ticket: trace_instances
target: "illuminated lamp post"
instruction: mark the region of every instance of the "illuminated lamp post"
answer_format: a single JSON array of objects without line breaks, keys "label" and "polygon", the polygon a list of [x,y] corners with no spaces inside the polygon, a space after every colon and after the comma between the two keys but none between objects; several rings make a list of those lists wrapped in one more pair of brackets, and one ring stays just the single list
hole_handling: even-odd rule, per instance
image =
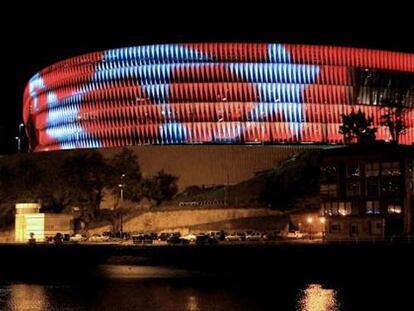
[{"label": "illuminated lamp post", "polygon": [[17,141],[17,150],[19,154],[21,151],[21,141],[22,129],[24,126],[24,124],[22,123],[19,124],[18,132],[18,136],[15,137],[15,138]]},{"label": "illuminated lamp post", "polygon": [[312,235],[311,237],[312,231],[312,225],[313,219],[312,217],[308,217],[307,220],[308,225],[309,229],[309,239],[312,239]]},{"label": "illuminated lamp post", "polygon": [[324,217],[320,217],[320,220],[319,218],[321,225],[322,223],[322,239],[325,240],[325,228],[326,218]]},{"label": "illuminated lamp post", "polygon": [[16,136],[15,138],[17,141],[17,152],[20,153],[21,143],[21,141],[20,137]]},{"label": "illuminated lamp post", "polygon": [[121,177],[121,181],[119,185],[118,183],[119,190],[120,188],[120,202],[119,207],[121,208],[120,215],[120,226],[121,236],[122,238],[123,230],[123,224],[122,211],[124,195],[124,186],[125,186],[124,182],[125,174],[122,174]]}]

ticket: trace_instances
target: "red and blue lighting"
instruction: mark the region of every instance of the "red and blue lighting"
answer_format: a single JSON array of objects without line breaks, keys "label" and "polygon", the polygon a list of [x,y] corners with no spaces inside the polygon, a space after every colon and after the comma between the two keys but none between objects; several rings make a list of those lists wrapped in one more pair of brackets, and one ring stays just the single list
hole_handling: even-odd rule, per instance
[{"label": "red and blue lighting", "polygon": [[373,119],[378,130],[377,139],[390,140],[389,130],[379,122],[384,110],[381,99],[397,96],[403,99],[405,130],[400,139],[401,144],[412,144],[414,140],[414,55],[395,52],[333,47],[279,44],[237,44],[207,43],[209,44],[157,45],[123,48],[88,54],[63,61],[41,71],[30,80],[25,92],[23,113],[32,149],[37,151],[153,144],[253,144],[306,143],[341,144],[343,139],[338,130],[341,123],[341,115],[360,110]]}]

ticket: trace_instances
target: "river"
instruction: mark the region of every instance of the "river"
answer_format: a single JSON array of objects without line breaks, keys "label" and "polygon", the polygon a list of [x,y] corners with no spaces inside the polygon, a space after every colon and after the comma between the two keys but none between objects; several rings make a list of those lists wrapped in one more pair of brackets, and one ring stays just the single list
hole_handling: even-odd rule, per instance
[{"label": "river", "polygon": [[377,278],[370,280],[362,275],[336,278],[320,281],[314,278],[310,280],[285,277],[278,278],[277,274],[243,277],[242,275],[225,277],[166,267],[126,265],[102,265],[92,273],[62,279],[45,277],[40,279],[19,277],[18,279],[0,278],[0,310],[24,311],[65,310],[179,310],[221,310],[225,311],[260,310],[301,310],[305,311],[344,310],[412,310],[412,287],[388,278]]}]

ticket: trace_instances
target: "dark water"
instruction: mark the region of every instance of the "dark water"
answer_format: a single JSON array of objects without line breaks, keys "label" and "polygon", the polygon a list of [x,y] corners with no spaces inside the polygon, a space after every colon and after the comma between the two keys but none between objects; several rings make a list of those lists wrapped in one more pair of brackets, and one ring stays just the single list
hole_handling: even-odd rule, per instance
[{"label": "dark water", "polygon": [[100,266],[98,273],[91,275],[74,276],[69,279],[44,280],[19,278],[19,280],[0,279],[0,310],[163,310],[227,310],[305,310],[309,311],[338,310],[414,310],[414,293],[412,280],[405,280],[403,275],[399,278],[373,278],[362,275],[336,278],[334,274],[330,280],[324,281],[278,277],[277,273],[270,276],[263,275],[245,277],[241,276],[219,277],[170,268],[114,265]]}]

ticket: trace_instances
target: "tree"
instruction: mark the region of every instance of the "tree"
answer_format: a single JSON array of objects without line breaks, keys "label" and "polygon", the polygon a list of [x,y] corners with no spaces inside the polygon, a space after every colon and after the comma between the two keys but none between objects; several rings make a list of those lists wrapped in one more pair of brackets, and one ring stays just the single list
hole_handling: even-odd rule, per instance
[{"label": "tree", "polygon": [[15,211],[13,203],[15,199],[15,195],[12,183],[13,179],[13,174],[10,168],[1,163],[0,170],[0,199],[1,197],[0,204],[0,228],[9,227],[14,223],[14,217]]},{"label": "tree", "polygon": [[391,137],[392,141],[398,144],[399,142],[400,135],[405,132],[405,124],[403,116],[404,116],[405,110],[402,99],[399,97],[394,100],[389,98],[383,99],[382,102],[386,109],[386,113],[381,116],[381,125],[387,126],[389,130]]},{"label": "tree", "polygon": [[118,197],[120,191],[119,187],[123,187],[123,196],[124,198],[135,202],[139,201],[142,197],[141,185],[142,177],[138,160],[138,158],[133,151],[125,147],[121,152],[115,155],[109,162],[109,171],[108,188],[112,190],[113,194]]},{"label": "tree", "polygon": [[102,155],[95,151],[91,152],[90,151],[76,154],[65,159],[61,169],[62,176],[64,177],[64,182],[65,196],[68,198],[71,205],[79,207],[81,214],[81,219],[86,223],[88,223],[94,219],[99,208],[102,198],[102,192],[108,178],[108,172],[109,168]]},{"label": "tree", "polygon": [[163,202],[172,199],[178,190],[177,182],[179,177],[164,172],[164,170],[161,170],[154,176],[150,178],[143,181],[142,185],[142,189],[144,194],[147,198],[155,201],[158,206]]},{"label": "tree", "polygon": [[16,195],[16,199],[22,202],[35,202],[40,199],[41,193],[41,179],[42,175],[36,161],[32,159],[25,158],[18,160],[18,161],[12,172],[12,180],[8,181],[12,183],[13,191]]},{"label": "tree", "polygon": [[13,176],[11,171],[9,167],[8,167],[3,164],[1,164],[0,169],[0,197],[3,198],[10,194],[11,186],[11,181],[13,180]]},{"label": "tree", "polygon": [[28,202],[39,202],[42,198],[42,190],[41,183],[42,176],[40,168],[35,160],[22,156],[17,159],[17,161],[9,161],[7,165],[2,163],[0,170],[0,195],[1,199],[0,206],[0,226],[5,227],[10,226],[14,221],[15,207],[15,203]]},{"label": "tree", "polygon": [[342,124],[339,129],[339,133],[343,134],[345,143],[349,144],[356,141],[359,143],[373,143],[376,139],[376,133],[377,129],[373,125],[373,118],[371,117],[367,118],[364,113],[360,110],[356,113],[352,111],[349,115],[342,114]]}]

